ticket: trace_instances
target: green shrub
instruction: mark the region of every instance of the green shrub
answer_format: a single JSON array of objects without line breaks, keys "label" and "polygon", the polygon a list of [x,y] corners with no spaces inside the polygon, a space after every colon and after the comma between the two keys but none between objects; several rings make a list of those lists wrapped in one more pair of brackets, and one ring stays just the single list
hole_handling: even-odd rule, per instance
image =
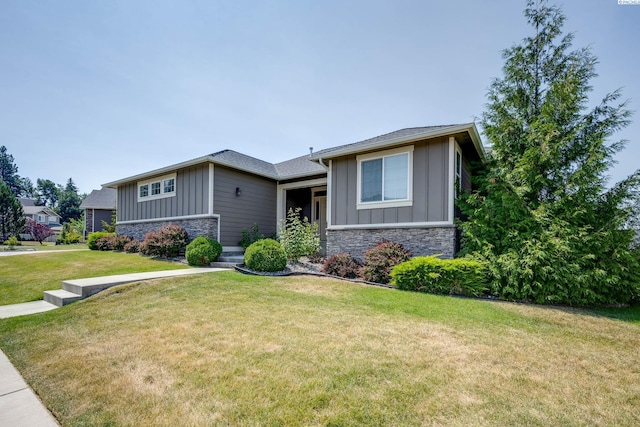
[{"label": "green shrub", "polygon": [[361,270],[361,275],[364,280],[377,283],[386,284],[391,280],[390,272],[393,267],[411,258],[411,254],[405,250],[401,244],[384,241],[367,251],[364,258],[364,266]]},{"label": "green shrub", "polygon": [[241,233],[242,236],[240,241],[238,242],[241,247],[246,250],[251,244],[259,240],[267,238],[263,234],[259,233],[259,225],[256,223],[252,223],[251,230],[243,229]]},{"label": "green shrub", "polygon": [[437,294],[461,295],[474,297],[484,294],[487,290],[487,271],[486,264],[480,261],[464,258],[449,260],[441,259],[434,256],[426,256],[415,258],[395,266],[391,272],[392,282],[398,289],[425,292]]},{"label": "green shrub", "polygon": [[21,244],[18,240],[16,236],[10,236],[3,244],[9,247],[9,250],[14,250],[16,246],[20,246]]},{"label": "green shrub", "polygon": [[188,236],[185,230],[181,227],[173,224],[163,226],[157,231],[151,231],[146,234],[141,252],[146,255],[163,257],[167,258],[172,257],[177,257],[187,244]]},{"label": "green shrub", "polygon": [[289,209],[286,220],[283,220],[280,225],[281,227],[280,241],[288,259],[297,260],[302,256],[312,256],[319,252],[321,248],[320,240],[317,223],[310,223],[307,217],[301,218],[300,216],[301,208]]},{"label": "green shrub", "polygon": [[245,265],[252,270],[262,272],[270,272],[281,271],[285,269],[287,264],[287,256],[281,244],[273,239],[262,239],[249,246],[245,252],[244,259]]},{"label": "green shrub", "polygon": [[139,253],[141,248],[141,243],[138,239],[133,239],[124,245],[123,250],[127,253]]},{"label": "green shrub", "polygon": [[100,231],[102,232],[97,232],[91,233],[88,235],[87,242],[89,249],[94,250],[99,250],[96,246],[96,244],[97,240],[103,237],[108,236],[115,236],[115,234],[113,233],[104,232]]},{"label": "green shrub", "polygon": [[56,240],[56,244],[72,244],[79,243],[82,238],[82,232],[77,230],[74,226],[75,224],[77,227],[77,220],[72,220],[64,224],[61,232],[59,236]]},{"label": "green shrub", "polygon": [[359,277],[361,266],[359,262],[346,253],[341,253],[330,256],[324,263],[322,269],[324,273],[340,277],[353,279]]},{"label": "green shrub", "polygon": [[186,247],[186,259],[190,265],[202,266],[206,266],[217,259],[222,252],[222,247],[217,240],[202,236],[198,236]]}]

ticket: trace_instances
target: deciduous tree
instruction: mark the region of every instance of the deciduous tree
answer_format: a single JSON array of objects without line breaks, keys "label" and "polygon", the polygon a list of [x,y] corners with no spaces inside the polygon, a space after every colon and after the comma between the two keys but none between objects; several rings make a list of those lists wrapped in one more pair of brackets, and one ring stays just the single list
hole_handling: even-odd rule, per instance
[{"label": "deciduous tree", "polygon": [[54,233],[49,226],[40,223],[32,219],[28,219],[26,226],[27,231],[35,241],[38,241],[42,246],[42,242],[47,238],[53,235]]}]

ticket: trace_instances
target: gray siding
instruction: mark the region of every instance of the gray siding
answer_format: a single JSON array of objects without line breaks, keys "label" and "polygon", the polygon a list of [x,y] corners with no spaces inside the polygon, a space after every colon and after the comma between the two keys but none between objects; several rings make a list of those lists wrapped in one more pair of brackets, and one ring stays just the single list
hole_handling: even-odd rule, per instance
[{"label": "gray siding", "polygon": [[[216,165],[214,176],[214,213],[220,214],[221,242],[222,246],[238,246],[243,229],[250,229],[253,223],[258,223],[260,233],[268,236],[276,231],[276,199],[277,189],[274,181],[221,166]],[[236,188],[241,189],[241,195],[236,197]]]},{"label": "gray siding", "polygon": [[383,224],[400,223],[445,221],[448,219],[449,171],[449,151],[448,138],[439,138],[414,143],[413,162],[413,206],[407,207],[367,209],[357,210],[357,161],[354,155],[332,160],[331,216],[333,225]]},{"label": "gray siding", "polygon": [[203,214],[208,213],[208,195],[209,189],[208,164],[204,164],[177,170],[175,196],[141,202],[137,201],[137,180],[118,187],[117,216],[118,221],[142,220]]}]

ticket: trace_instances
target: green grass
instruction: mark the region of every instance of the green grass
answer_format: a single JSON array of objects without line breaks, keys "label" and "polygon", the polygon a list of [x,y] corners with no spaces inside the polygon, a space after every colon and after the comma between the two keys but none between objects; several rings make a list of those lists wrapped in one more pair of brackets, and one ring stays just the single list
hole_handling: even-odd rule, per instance
[{"label": "green grass", "polygon": [[342,425],[395,425],[640,425],[640,329],[638,309],[625,309],[620,317],[614,308],[599,312],[452,298],[390,290],[329,279],[305,277],[276,278],[244,276],[232,271],[200,276],[158,280],[116,287],[90,298],[48,313],[0,320],[0,345],[63,426],[88,425]]},{"label": "green grass", "polygon": [[165,261],[160,261],[132,254],[92,251],[76,251],[47,253],[45,252],[34,254],[0,257],[0,305],[14,304],[42,299],[44,290],[60,289],[62,280],[139,272],[186,268],[184,264]]}]

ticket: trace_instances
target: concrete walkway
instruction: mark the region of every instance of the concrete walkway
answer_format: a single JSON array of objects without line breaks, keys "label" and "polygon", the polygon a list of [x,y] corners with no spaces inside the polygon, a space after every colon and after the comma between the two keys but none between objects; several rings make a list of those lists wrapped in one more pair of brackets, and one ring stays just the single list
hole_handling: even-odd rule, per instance
[{"label": "concrete walkway", "polygon": [[4,426],[19,427],[37,427],[60,426],[55,419],[29,387],[19,373],[11,363],[4,353],[0,350],[0,425]]},{"label": "concrete walkway", "polygon": [[[40,401],[2,351],[0,349],[0,426],[21,427],[60,426],[55,419]],[[172,270],[100,277],[96,278],[75,280],[75,285],[88,286],[99,284],[104,288],[119,284],[153,279],[215,272],[227,270],[222,268],[195,268],[191,269]],[[6,318],[34,314],[58,308],[57,306],[44,301],[33,302],[10,305],[0,306],[0,318]]]}]

